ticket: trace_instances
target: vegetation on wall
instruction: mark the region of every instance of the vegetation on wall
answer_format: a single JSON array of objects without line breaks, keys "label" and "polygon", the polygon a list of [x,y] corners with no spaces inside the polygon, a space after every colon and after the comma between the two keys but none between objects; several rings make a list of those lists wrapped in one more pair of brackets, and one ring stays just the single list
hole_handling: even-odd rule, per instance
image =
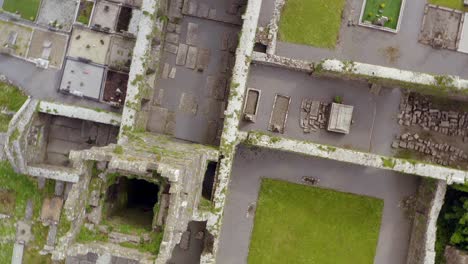
[{"label": "vegetation on wall", "polygon": [[448,187],[447,193],[445,198],[445,202],[440,213],[437,224],[437,237],[435,249],[436,249],[436,264],[441,264],[445,263],[444,252],[446,246],[451,245],[463,250],[468,250],[468,185],[454,185]]}]

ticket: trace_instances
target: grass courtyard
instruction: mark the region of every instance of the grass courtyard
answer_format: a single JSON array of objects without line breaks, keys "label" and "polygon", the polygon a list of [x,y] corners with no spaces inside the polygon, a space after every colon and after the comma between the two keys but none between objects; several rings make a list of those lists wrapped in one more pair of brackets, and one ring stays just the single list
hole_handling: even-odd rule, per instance
[{"label": "grass courtyard", "polygon": [[40,3],[40,0],[4,0],[3,6],[2,8],[7,11],[13,13],[19,12],[22,18],[34,21],[37,15]]},{"label": "grass courtyard", "polygon": [[385,23],[385,27],[393,29],[396,29],[398,24],[399,15],[402,3],[402,0],[367,0],[362,19],[365,21],[374,21],[380,15],[390,19]]},{"label": "grass courtyard", "polygon": [[379,199],[317,188],[270,179],[263,179],[260,191],[250,246],[248,264],[262,264],[291,263],[291,259],[295,259],[294,263],[309,263],[332,264],[348,263],[373,264],[379,234],[383,205],[383,201]]},{"label": "grass courtyard", "polygon": [[345,0],[287,0],[281,16],[279,28],[279,39],[282,41],[313,46],[323,48],[333,49],[335,47],[339,34],[341,23],[341,15],[345,4]]},{"label": "grass courtyard", "polygon": [[463,2],[464,1],[454,0],[428,0],[428,3],[432,4],[446,7],[463,11],[467,12],[468,10],[468,8],[465,8]]}]

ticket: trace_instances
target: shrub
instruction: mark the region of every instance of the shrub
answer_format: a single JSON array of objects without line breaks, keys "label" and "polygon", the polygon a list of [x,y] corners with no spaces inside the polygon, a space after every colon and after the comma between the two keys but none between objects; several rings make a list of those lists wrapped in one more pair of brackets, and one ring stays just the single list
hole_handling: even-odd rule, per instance
[{"label": "shrub", "polygon": [[340,96],[335,96],[334,98],[334,102],[340,104],[344,103],[343,102],[343,98]]}]

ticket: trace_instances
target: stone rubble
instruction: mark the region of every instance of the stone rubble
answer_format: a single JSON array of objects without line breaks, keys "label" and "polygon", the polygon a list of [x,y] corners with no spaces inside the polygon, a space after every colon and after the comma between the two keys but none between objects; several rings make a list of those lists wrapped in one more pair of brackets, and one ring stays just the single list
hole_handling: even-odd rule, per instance
[{"label": "stone rubble", "polygon": [[418,152],[427,157],[427,161],[437,164],[445,166],[449,166],[453,165],[458,162],[464,161],[468,161],[468,155],[461,149],[446,143],[437,143],[429,139],[422,139],[418,134],[404,133],[391,143],[392,148],[399,149],[403,149],[415,152]]},{"label": "stone rubble", "polygon": [[400,113],[398,116],[398,123],[403,126],[410,126],[415,125],[420,127],[425,131],[433,131],[450,136],[459,136],[464,138],[468,136],[468,112],[445,111],[435,108],[429,98],[418,94],[410,93],[407,97],[403,97],[400,106]]},{"label": "stone rubble", "polygon": [[304,133],[316,132],[320,129],[325,129],[328,120],[327,115],[329,108],[330,104],[306,98],[303,99],[301,104],[300,121],[300,126],[303,130]]}]

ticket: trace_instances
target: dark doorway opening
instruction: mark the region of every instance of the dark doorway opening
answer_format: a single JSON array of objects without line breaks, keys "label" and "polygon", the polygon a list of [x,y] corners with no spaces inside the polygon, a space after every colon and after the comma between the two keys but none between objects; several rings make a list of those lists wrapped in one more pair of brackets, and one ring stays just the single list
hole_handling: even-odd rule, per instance
[{"label": "dark doorway opening", "polygon": [[202,189],[202,197],[209,200],[212,200],[213,187],[217,169],[217,162],[214,162],[210,161],[207,166],[204,177]]},{"label": "dark doorway opening", "polygon": [[117,32],[126,31],[128,31],[129,24],[132,17],[132,8],[124,6],[122,6],[121,9],[118,19],[117,26]]},{"label": "dark doorway opening", "polygon": [[259,52],[266,53],[267,49],[267,46],[261,43],[257,43],[259,42],[255,43],[254,47],[254,51]]}]

